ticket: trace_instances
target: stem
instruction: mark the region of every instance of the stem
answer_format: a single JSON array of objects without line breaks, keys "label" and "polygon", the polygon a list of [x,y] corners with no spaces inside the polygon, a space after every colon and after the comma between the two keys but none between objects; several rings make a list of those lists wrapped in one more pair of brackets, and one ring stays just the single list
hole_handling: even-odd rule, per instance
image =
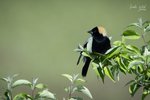
[{"label": "stem", "polygon": [[147,44],[145,39],[144,34],[142,34],[142,39],[143,39],[145,46]]},{"label": "stem", "polygon": [[13,100],[12,91],[9,91],[10,100]]},{"label": "stem", "polygon": [[34,100],[34,93],[35,89],[33,89],[31,93],[32,97],[33,100]]},{"label": "stem", "polygon": [[11,100],[13,100],[13,97],[11,92],[10,96]]},{"label": "stem", "polygon": [[72,94],[73,84],[71,84],[69,94],[68,98],[71,99],[72,98]]},{"label": "stem", "polygon": [[74,82],[75,81],[71,82],[69,94],[68,98],[71,99],[72,97],[73,90],[74,86]]}]

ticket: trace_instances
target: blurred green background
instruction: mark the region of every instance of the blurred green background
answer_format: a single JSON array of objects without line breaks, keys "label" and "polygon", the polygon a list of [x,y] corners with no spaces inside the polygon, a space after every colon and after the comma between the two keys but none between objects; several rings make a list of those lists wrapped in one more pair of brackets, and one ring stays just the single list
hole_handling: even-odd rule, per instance
[{"label": "blurred green background", "polygon": [[[103,25],[107,30],[113,41],[120,39],[122,33],[125,28],[129,23],[136,22],[138,18],[142,17],[144,20],[150,19],[150,0],[0,0],[0,77],[5,77],[9,75],[20,74],[19,78],[24,78],[30,80],[33,78],[39,77],[39,82],[47,84],[51,92],[56,93],[56,97],[60,100],[67,95],[66,94],[63,89],[69,84],[65,78],[60,75],[66,73],[70,74],[77,73],[81,73],[82,63],[77,68],[76,63],[79,54],[73,51],[77,47],[79,43],[82,44],[89,36],[89,34],[85,34],[87,30],[88,30],[98,25]],[[128,86],[124,86],[126,82],[130,80],[133,77],[129,76],[121,75],[119,82],[114,83],[106,77],[105,84],[104,84],[99,80],[97,79],[95,74],[91,67],[86,78],[87,82],[86,85],[89,89],[93,95],[94,100],[140,100],[140,91],[134,96],[136,97],[131,98],[128,92]],[[139,46],[143,44],[143,42],[139,40],[137,41],[130,41]],[[141,5],[144,5],[146,7],[145,11],[138,11]],[[0,89],[4,83],[0,81]],[[138,8],[129,8],[133,5]],[[89,100],[90,99],[85,97],[85,100]],[[150,99],[149,95],[146,100]],[[146,38],[149,39],[150,35]]]}]

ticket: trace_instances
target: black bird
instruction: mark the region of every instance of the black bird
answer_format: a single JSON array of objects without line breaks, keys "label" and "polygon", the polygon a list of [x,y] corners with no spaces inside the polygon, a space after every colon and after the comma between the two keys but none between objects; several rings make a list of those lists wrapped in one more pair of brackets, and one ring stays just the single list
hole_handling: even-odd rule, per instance
[{"label": "black bird", "polygon": [[[87,32],[91,34],[91,36],[88,40],[83,46],[86,50],[87,49],[88,52],[91,53],[96,52],[101,54],[105,54],[106,51],[111,48],[110,41],[108,37],[107,36],[105,28],[101,26],[97,27],[95,27],[91,30]],[[82,69],[82,75],[84,78],[87,74],[87,73],[91,59],[91,58],[88,57],[84,57],[85,64],[84,65]],[[82,50],[80,53],[79,59],[78,57],[77,65],[78,65],[82,56]]]}]

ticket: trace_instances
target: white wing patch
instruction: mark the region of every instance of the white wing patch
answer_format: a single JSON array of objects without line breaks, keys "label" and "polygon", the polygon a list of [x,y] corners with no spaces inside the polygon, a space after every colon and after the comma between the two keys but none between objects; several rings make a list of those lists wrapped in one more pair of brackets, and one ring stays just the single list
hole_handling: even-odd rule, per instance
[{"label": "white wing patch", "polygon": [[90,37],[88,40],[87,47],[87,51],[91,53],[92,53],[92,49],[93,37]]}]

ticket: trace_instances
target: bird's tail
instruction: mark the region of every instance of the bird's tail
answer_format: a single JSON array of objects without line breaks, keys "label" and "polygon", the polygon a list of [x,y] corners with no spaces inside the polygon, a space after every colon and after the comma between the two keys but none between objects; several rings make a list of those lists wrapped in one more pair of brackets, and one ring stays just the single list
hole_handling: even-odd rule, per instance
[{"label": "bird's tail", "polygon": [[87,74],[87,73],[91,59],[88,57],[86,57],[86,60],[84,65],[82,69],[82,75],[84,78]]},{"label": "bird's tail", "polygon": [[78,59],[77,64],[78,65],[82,56],[81,52],[80,55]]}]

